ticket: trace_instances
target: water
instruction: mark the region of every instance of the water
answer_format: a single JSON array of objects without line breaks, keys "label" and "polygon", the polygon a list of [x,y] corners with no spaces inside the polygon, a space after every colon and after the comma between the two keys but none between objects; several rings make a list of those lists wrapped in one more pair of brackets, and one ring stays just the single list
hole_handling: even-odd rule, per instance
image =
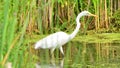
[{"label": "water", "polygon": [[51,57],[49,53],[49,50],[41,50],[39,51],[37,57],[38,55],[39,59],[35,64],[35,67],[38,68],[99,68],[97,67],[104,68],[119,68],[120,64],[120,43],[85,43],[73,42],[69,42],[69,43],[63,46],[64,51],[65,55],[65,57],[62,57],[62,55],[58,49],[56,49],[54,53],[55,54],[54,56],[56,57],[52,58]]}]

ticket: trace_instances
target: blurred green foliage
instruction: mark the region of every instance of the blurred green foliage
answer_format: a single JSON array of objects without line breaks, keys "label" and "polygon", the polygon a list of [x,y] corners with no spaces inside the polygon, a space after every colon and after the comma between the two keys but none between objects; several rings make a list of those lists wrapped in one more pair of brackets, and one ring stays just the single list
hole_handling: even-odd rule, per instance
[{"label": "blurred green foliage", "polygon": [[117,9],[113,15],[111,23],[111,25],[113,28],[112,29],[116,32],[120,32],[120,9],[118,9],[118,11]]}]

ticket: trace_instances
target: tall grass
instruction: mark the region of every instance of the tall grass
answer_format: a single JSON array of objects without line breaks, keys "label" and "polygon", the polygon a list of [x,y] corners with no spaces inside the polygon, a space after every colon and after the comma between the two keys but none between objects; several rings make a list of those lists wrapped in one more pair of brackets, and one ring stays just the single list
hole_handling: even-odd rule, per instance
[{"label": "tall grass", "polygon": [[[2,37],[1,40],[0,55],[0,59],[2,66],[4,66],[6,62],[10,62],[14,61],[13,66],[14,67],[16,67],[20,65],[18,64],[19,65],[15,64],[18,62],[17,59],[21,58],[17,56],[19,56],[19,52],[20,53],[22,53],[20,55],[21,56],[25,55],[24,54],[24,51],[23,53],[24,48],[22,50],[22,52],[21,52],[20,51],[21,47],[23,47],[24,47],[24,38],[26,34],[26,30],[30,19],[30,13],[32,13],[32,9],[34,6],[33,2],[34,3],[36,2],[31,1],[27,1],[11,0],[13,1],[9,0],[10,1],[5,0],[4,1],[0,1],[5,5],[2,6],[3,12],[2,10],[0,11],[4,14],[0,16],[2,17],[1,20],[0,24],[2,25],[1,32],[2,32],[1,37]],[[22,58],[23,59],[25,57],[22,57]]]}]

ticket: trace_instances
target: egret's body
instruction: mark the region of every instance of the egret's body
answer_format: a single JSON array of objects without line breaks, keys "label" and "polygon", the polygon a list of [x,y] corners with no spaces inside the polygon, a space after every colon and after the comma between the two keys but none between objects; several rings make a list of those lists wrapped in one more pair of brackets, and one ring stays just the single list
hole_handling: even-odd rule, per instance
[{"label": "egret's body", "polygon": [[[37,41],[39,42],[35,44],[38,45],[45,45],[43,46],[39,46],[39,47],[44,49],[47,48],[54,48],[59,47],[64,44],[68,41],[69,35],[63,32],[57,32],[55,33],[50,35],[45,38],[41,39],[43,40]],[[61,36],[62,36],[62,37],[61,38]],[[64,37],[64,38],[63,39],[63,37]],[[57,45],[57,46],[56,47],[56,45]]]},{"label": "egret's body", "polygon": [[[38,41],[35,45],[36,45],[35,49],[40,48],[45,49],[49,48],[47,49],[51,49],[52,53],[53,52],[55,48],[60,48],[60,52],[61,50],[62,54],[65,54],[63,52],[62,45],[63,45],[69,41],[69,35],[67,33],[61,32],[57,32],[55,33],[50,35],[45,38],[43,38],[43,39]],[[38,45],[40,46],[37,46]]]},{"label": "egret's body", "polygon": [[72,34],[68,34],[64,32],[60,31],[62,32],[57,32],[46,37],[38,41],[35,45],[35,49],[40,49],[38,48],[47,49],[51,49],[51,53],[54,53],[52,52],[56,49],[54,48],[59,48],[62,54],[64,55],[64,53],[62,47],[63,45],[75,37],[75,36],[78,32],[80,27],[80,24],[79,19],[83,16],[88,16],[86,15],[91,16],[96,16],[87,11],[84,11],[79,14],[78,15],[76,19],[77,24],[76,28],[73,32]]}]

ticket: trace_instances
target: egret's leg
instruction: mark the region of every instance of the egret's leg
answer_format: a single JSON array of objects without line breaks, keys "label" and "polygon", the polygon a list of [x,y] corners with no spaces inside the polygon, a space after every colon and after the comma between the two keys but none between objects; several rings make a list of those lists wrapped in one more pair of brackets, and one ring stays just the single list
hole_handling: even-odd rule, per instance
[{"label": "egret's leg", "polygon": [[53,53],[55,49],[56,48],[52,48],[51,51],[51,55],[53,59],[54,57],[54,53]]},{"label": "egret's leg", "polygon": [[52,65],[55,66],[55,59],[53,57],[51,60]]},{"label": "egret's leg", "polygon": [[63,68],[64,62],[64,58],[60,60],[60,64],[61,68]]},{"label": "egret's leg", "polygon": [[56,48],[52,48],[51,50],[51,54],[53,54],[53,53],[55,49]]},{"label": "egret's leg", "polygon": [[61,45],[60,50],[64,57],[64,54],[62,46]]}]

